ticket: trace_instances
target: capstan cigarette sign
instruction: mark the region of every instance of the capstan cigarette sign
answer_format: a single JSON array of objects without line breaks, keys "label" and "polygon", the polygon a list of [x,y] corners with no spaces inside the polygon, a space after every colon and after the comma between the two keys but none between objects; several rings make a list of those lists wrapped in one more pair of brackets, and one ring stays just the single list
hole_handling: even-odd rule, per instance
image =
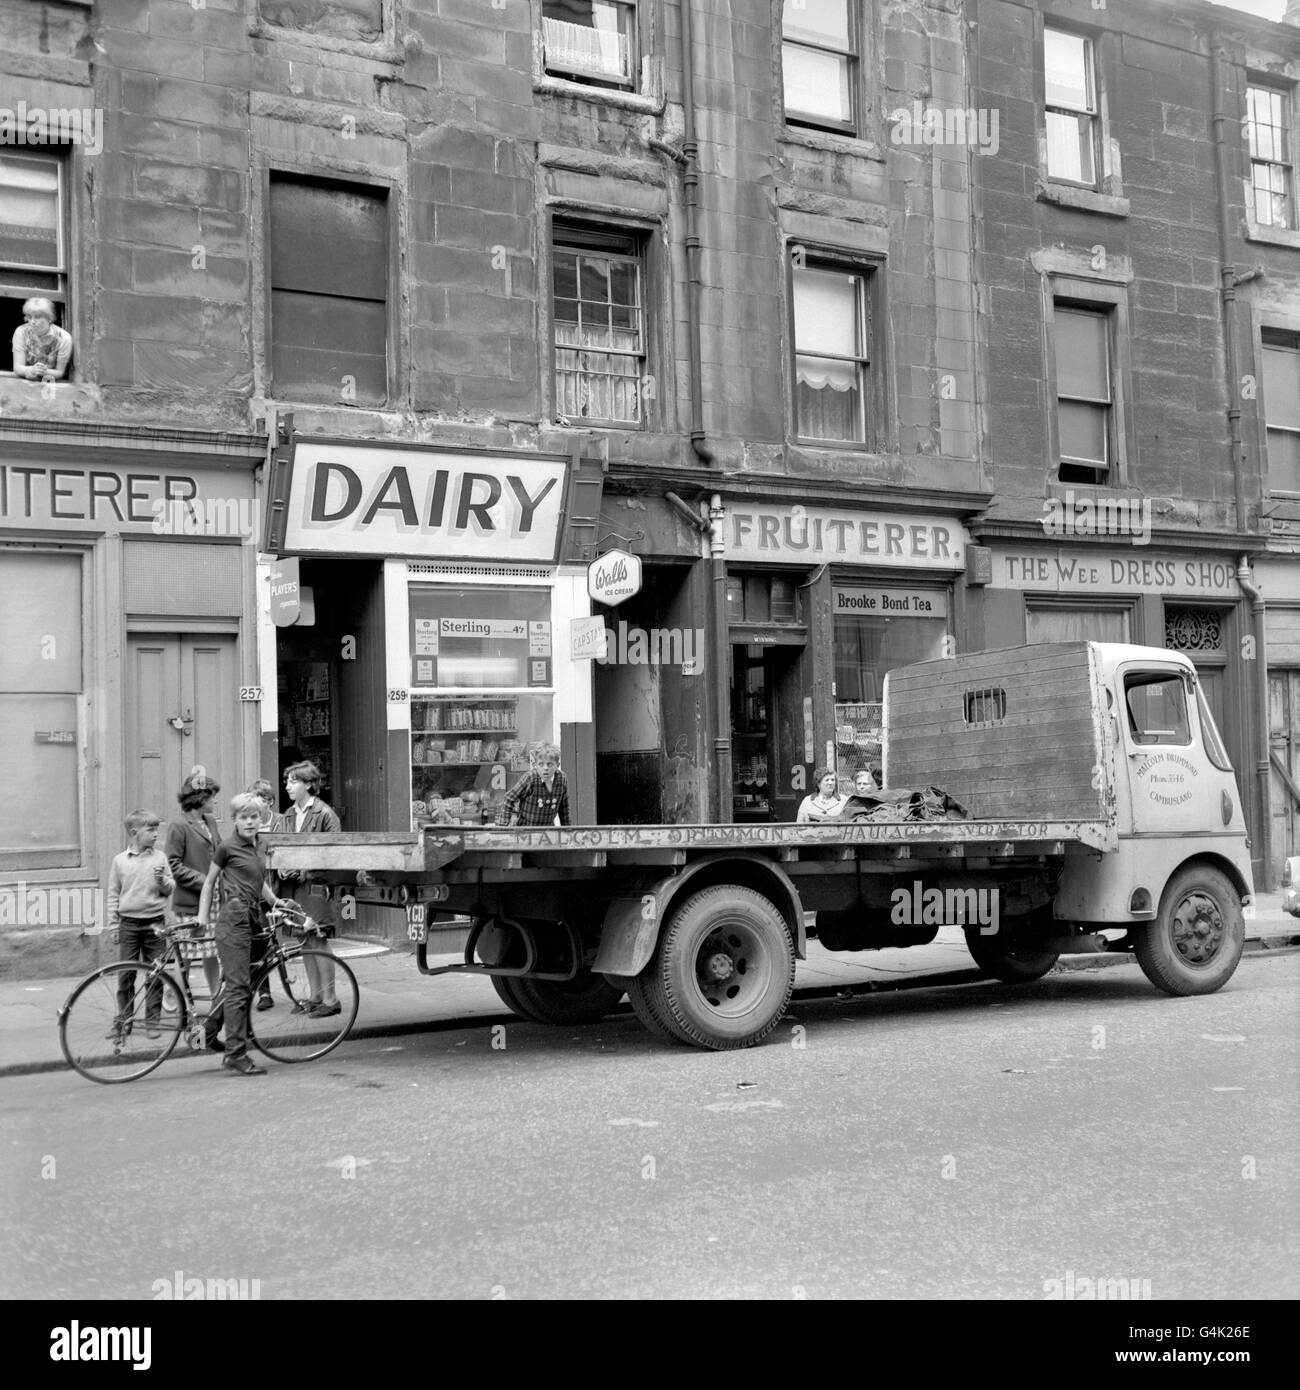
[{"label": "capstan cigarette sign", "polygon": [[294,553],[370,554],[554,562],[558,549],[567,467],[563,460],[354,445],[300,439],[295,445],[283,550]]}]

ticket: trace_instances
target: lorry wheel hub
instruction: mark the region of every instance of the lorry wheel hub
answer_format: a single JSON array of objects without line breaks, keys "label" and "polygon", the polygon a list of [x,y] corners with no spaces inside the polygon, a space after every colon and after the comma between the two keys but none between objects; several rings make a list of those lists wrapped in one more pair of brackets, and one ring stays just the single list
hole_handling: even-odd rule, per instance
[{"label": "lorry wheel hub", "polygon": [[1212,959],[1219,950],[1222,934],[1222,919],[1215,904],[1203,896],[1198,895],[1185,900],[1174,915],[1174,940],[1180,954],[1192,963],[1204,963]]},{"label": "lorry wheel hub", "polygon": [[704,967],[705,978],[711,982],[721,982],[730,979],[735,972],[734,962],[729,954],[720,951],[714,953],[707,957]]}]

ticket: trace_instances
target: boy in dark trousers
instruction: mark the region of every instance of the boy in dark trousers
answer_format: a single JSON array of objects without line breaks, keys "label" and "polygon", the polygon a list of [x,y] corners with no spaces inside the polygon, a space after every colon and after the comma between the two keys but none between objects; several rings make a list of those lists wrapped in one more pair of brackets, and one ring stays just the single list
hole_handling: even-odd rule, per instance
[{"label": "boy in dark trousers", "polygon": [[224,1002],[221,1010],[209,1015],[206,1025],[209,1048],[214,1042],[217,1029],[224,1020],[226,1039],[222,1067],[227,1073],[247,1076],[264,1075],[266,1071],[247,1056],[251,994],[251,957],[252,935],[257,926],[258,905],[262,900],[273,907],[282,905],[266,881],[266,868],[258,838],[263,809],[257,796],[242,792],[230,801],[236,831],[216,849],[201,893],[198,916],[205,924],[209,919],[216,883],[221,879],[221,906],[215,929],[216,944],[224,979]]}]

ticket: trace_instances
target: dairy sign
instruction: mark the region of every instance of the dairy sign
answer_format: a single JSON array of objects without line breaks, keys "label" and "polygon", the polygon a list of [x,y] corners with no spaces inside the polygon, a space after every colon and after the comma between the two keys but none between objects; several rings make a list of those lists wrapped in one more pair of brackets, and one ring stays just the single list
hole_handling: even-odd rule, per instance
[{"label": "dairy sign", "polygon": [[607,606],[615,606],[639,592],[642,584],[642,560],[637,556],[617,549],[604,554],[588,566],[588,593],[593,600]]},{"label": "dairy sign", "polygon": [[290,553],[322,553],[554,562],[558,551],[568,465],[565,460],[356,444],[296,439],[287,498],[283,550]]}]

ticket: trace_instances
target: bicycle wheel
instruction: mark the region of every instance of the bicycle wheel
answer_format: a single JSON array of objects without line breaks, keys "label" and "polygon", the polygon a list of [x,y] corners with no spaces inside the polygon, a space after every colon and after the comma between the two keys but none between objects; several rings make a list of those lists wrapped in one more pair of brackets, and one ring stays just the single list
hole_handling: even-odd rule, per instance
[{"label": "bicycle wheel", "polygon": [[[60,1047],[72,1068],[91,1081],[110,1084],[138,1079],[156,1068],[172,1053],[186,1027],[187,1007],[184,994],[171,975],[164,972],[148,983],[148,968],[138,963],[118,962],[104,966],[80,983],[59,1012]],[[174,1012],[163,1012],[163,1005],[174,1005]],[[157,992],[151,1010],[149,994]]]},{"label": "bicycle wheel", "polygon": [[[260,971],[251,984],[254,999],[264,983],[269,987],[273,1002],[272,1008],[264,1012],[253,1010],[250,1016],[250,1040],[262,1053],[275,1060],[292,1063],[309,1061],[326,1055],[342,1042],[353,1026],[360,1002],[356,976],[346,961],[329,952],[307,949],[292,952]],[[334,986],[339,1008],[337,1013],[313,1016],[309,1010],[321,1000],[312,994],[310,966],[319,980],[328,966],[333,966]]]}]

